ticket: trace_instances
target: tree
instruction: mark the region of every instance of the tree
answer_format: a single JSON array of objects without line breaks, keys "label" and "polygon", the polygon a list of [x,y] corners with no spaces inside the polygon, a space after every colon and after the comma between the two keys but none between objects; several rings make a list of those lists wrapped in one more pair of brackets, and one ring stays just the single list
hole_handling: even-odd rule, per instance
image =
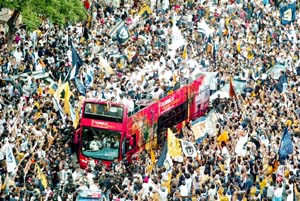
[{"label": "tree", "polygon": [[12,9],[13,13],[7,23],[8,27],[8,31],[7,35],[9,44],[11,44],[16,31],[16,24],[17,20],[20,15],[22,16],[22,21],[25,26],[27,31],[32,31],[38,28],[38,26],[42,23],[42,19],[45,18],[49,19],[52,23],[60,25],[64,25],[68,22],[72,23],[77,22],[86,18],[87,13],[81,0],[0,0],[0,7]]}]

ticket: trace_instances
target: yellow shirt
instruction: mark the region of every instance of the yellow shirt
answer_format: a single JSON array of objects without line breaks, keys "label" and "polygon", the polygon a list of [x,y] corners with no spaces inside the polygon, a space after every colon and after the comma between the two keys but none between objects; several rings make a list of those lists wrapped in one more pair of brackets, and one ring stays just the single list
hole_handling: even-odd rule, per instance
[{"label": "yellow shirt", "polygon": [[266,179],[263,179],[262,182],[259,183],[260,188],[260,192],[262,195],[263,191],[264,187],[265,188],[267,181]]},{"label": "yellow shirt", "polygon": [[226,196],[220,196],[220,201],[229,201],[229,198]]},{"label": "yellow shirt", "polygon": [[251,186],[250,193],[251,197],[254,197],[256,193],[257,190],[255,186],[253,186],[252,188]]}]

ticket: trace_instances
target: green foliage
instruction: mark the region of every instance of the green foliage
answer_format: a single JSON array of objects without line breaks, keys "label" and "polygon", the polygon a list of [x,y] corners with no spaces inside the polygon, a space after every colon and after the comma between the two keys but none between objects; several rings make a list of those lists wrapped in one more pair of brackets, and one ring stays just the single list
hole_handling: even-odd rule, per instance
[{"label": "green foliage", "polygon": [[29,31],[37,28],[41,23],[43,18],[48,18],[52,23],[60,25],[64,25],[68,22],[75,23],[81,20],[86,19],[87,13],[82,2],[79,0],[0,0],[0,7],[8,8],[12,10],[17,11],[21,14],[23,23],[24,23]]}]

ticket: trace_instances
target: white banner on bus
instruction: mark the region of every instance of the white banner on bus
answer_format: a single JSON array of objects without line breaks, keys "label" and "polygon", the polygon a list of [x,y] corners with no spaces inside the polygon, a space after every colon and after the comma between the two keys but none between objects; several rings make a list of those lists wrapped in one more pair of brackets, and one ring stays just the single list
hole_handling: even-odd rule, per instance
[{"label": "white banner on bus", "polygon": [[195,147],[193,143],[187,141],[183,141],[183,139],[181,142],[182,150],[184,154],[186,157],[190,157],[195,158],[197,156],[197,152]]}]

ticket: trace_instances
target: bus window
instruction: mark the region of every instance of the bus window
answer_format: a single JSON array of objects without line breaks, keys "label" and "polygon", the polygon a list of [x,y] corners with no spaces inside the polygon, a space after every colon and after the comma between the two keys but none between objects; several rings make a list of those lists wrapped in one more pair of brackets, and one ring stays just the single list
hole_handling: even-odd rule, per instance
[{"label": "bus window", "polygon": [[85,105],[83,117],[86,118],[100,120],[115,122],[121,123],[123,119],[123,109],[122,107],[114,106],[108,106],[107,104],[89,103],[89,102],[85,104]]},{"label": "bus window", "polygon": [[101,160],[111,161],[117,159],[118,159],[119,153],[120,140],[121,134],[118,132],[95,128],[84,127],[82,131],[82,154],[88,157],[89,157]]}]

